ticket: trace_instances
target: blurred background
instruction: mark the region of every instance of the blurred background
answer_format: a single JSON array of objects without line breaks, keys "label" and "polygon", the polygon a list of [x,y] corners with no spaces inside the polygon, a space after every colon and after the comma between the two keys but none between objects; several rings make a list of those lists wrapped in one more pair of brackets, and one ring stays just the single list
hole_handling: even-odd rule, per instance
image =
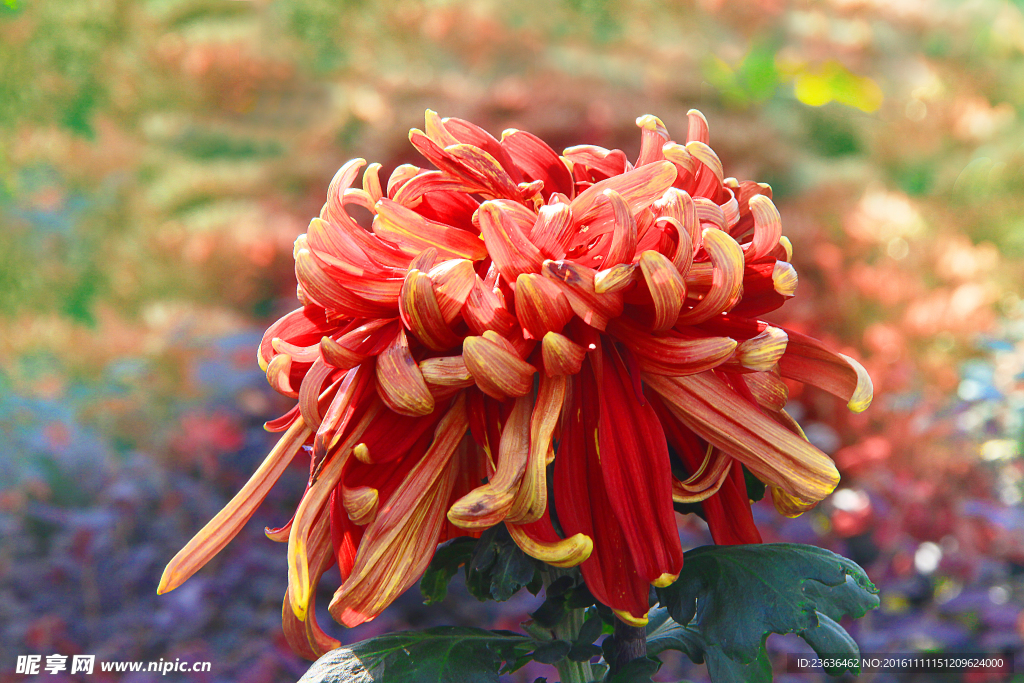
[{"label": "blurred background", "polygon": [[[246,480],[273,442],[260,425],[290,407],[271,392],[255,363],[255,346],[268,322],[296,306],[291,244],[322,204],[333,171],[355,155],[392,167],[418,159],[405,137],[427,109],[472,120],[495,134],[513,126],[536,133],[557,149],[584,143],[639,151],[638,115],[653,113],[684,139],[686,110],[702,109],[727,175],[771,183],[800,276],[798,295],[771,319],[821,338],[863,361],[875,381],[875,404],[861,415],[817,391],[793,392],[789,408],[843,472],[841,488],[820,508],[789,521],[761,503],[754,510],[765,539],[821,544],[859,561],[882,590],[882,608],[850,627],[866,652],[1006,652],[1021,658],[1024,626],[1024,304],[1024,3],[993,0],[670,1],[640,0],[331,2],[327,0],[0,0],[0,681],[13,681],[17,655],[95,654],[98,660],[211,660],[212,672],[188,680],[263,683],[297,680],[308,664],[291,655],[279,632],[286,552],[261,533],[288,520],[304,484],[302,467],[288,473],[241,536],[182,588],[158,598],[154,592],[164,564]],[[448,623],[515,628],[537,601],[526,594],[501,605],[479,603],[455,586],[446,602],[425,608],[416,588],[376,621],[350,631],[327,625],[345,643],[401,627]],[[706,680],[705,669],[668,656],[658,680]],[[708,542],[702,521],[679,521],[687,546]],[[807,651],[799,638],[772,636],[768,647],[775,653]],[[154,674],[95,675],[78,680],[150,682]],[[513,680],[556,674],[538,665]],[[783,657],[776,680],[810,681],[813,675],[785,676]],[[962,681],[1009,680],[972,673]],[[860,680],[897,680],[878,673]]]}]

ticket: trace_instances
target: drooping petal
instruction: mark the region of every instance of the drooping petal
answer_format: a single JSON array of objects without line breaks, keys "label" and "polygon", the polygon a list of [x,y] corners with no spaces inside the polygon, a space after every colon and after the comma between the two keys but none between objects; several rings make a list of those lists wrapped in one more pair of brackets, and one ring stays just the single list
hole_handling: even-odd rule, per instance
[{"label": "drooping petal", "polygon": [[418,366],[410,351],[405,333],[402,329],[393,342],[377,358],[376,369],[378,386],[381,397],[393,411],[403,415],[417,416],[430,414],[434,409],[435,403]]},{"label": "drooping petal", "polygon": [[[310,602],[307,606],[306,618],[302,620],[298,619],[292,610],[290,597],[286,588],[282,609],[282,620],[284,636],[293,651],[308,659],[316,659],[332,649],[340,646],[340,642],[324,632],[317,623],[313,601],[316,591],[310,591]],[[317,586],[321,577],[336,561],[331,542],[330,516],[323,513],[317,521],[310,538],[308,561],[308,570],[311,586]]]},{"label": "drooping petal", "polygon": [[742,462],[761,480],[780,487],[792,494],[807,499],[821,500],[834,489],[839,479],[838,471],[828,456],[765,416],[748,401],[737,393],[712,371],[688,376],[670,377],[648,373],[643,376],[649,386],[660,394],[676,417],[699,436]]},{"label": "drooping petal", "polygon": [[510,523],[506,524],[512,538],[522,551],[530,556],[556,567],[567,568],[575,567],[589,558],[593,551],[594,544],[591,538],[581,533],[562,539],[555,530],[546,509],[541,518],[534,522],[522,525]]},{"label": "drooping petal", "polygon": [[531,397],[521,396],[515,402],[511,413],[503,426],[500,440],[497,469],[487,483],[476,488],[454,504],[446,514],[450,522],[464,529],[481,530],[498,524],[505,518],[512,506],[530,456],[530,424],[532,401]]},{"label": "drooping petal", "polygon": [[232,540],[254,513],[311,433],[310,429],[299,417],[278,442],[254,474],[225,507],[192,538],[172,559],[165,568],[157,590],[158,594],[163,594],[179,586],[203,566]]},{"label": "drooping petal", "polygon": [[515,496],[515,500],[506,518],[507,523],[528,524],[540,520],[547,509],[547,464],[554,458],[553,447],[554,431],[560,417],[568,389],[567,377],[541,374],[538,393],[531,417],[530,426],[529,456],[521,483]]},{"label": "drooping petal", "polygon": [[683,563],[683,556],[672,507],[672,478],[665,436],[653,408],[634,392],[633,383],[625,364],[611,345],[606,344],[603,356],[603,383],[600,389],[600,413],[598,442],[600,465],[608,499],[618,519],[638,573],[647,581],[659,586],[668,585],[676,579]]},{"label": "drooping petal", "polygon": [[297,509],[290,530],[288,546],[288,593],[295,616],[301,620],[305,619],[310,600],[311,590],[308,549],[312,531],[316,522],[340,480],[352,448],[358,441],[367,427],[377,416],[379,409],[366,409],[354,421],[347,423],[347,429],[339,434],[342,443],[325,462],[320,470],[318,479],[310,484]]},{"label": "drooping petal", "polygon": [[741,462],[733,461],[727,478],[717,493],[702,503],[714,544],[723,545],[762,543],[762,538],[754,523]]},{"label": "drooping petal", "polygon": [[788,331],[789,341],[786,352],[778,363],[782,376],[815,386],[847,401],[848,408],[854,412],[861,412],[869,408],[873,395],[873,386],[869,375],[860,363],[846,355],[832,351],[819,341],[803,334]]},{"label": "drooping petal", "polygon": [[769,410],[778,411],[783,409],[788,401],[788,389],[785,383],[776,372],[762,372],[748,373],[741,376],[758,404]]},{"label": "drooping petal", "polygon": [[648,610],[649,582],[638,573],[618,519],[608,498],[598,451],[598,428],[599,412],[597,383],[588,367],[584,367],[579,377],[574,379],[563,421],[561,438],[555,462],[554,481],[555,504],[561,528],[569,538],[580,533],[593,540],[593,550],[588,559],[581,564],[581,571],[588,588],[597,599],[636,624],[643,624]]},{"label": "drooping petal", "polygon": [[331,615],[345,626],[352,627],[372,619],[419,578],[429,563],[445,522],[445,506],[457,476],[457,468],[449,465],[451,458],[468,427],[464,397],[459,396],[437,426],[432,445],[411,470],[365,531],[361,540],[352,572],[335,594],[330,606]]}]

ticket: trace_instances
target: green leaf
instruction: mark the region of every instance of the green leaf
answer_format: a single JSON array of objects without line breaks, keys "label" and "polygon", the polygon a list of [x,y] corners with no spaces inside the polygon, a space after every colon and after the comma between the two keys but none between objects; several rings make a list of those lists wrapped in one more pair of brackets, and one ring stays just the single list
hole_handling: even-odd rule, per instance
[{"label": "green leaf", "polygon": [[[860,656],[857,644],[836,621],[845,616],[858,618],[879,605],[876,588],[856,563],[819,547],[790,544],[768,544],[741,546],[706,546],[687,552],[680,578],[670,586],[656,590],[664,609],[652,611],[648,628],[648,652],[654,655],[667,649],[680,650],[695,662],[705,661],[712,681],[770,682],[771,668],[764,645],[769,633],[798,633],[820,655]],[[829,670],[836,676],[846,669]]]},{"label": "green leaf", "polygon": [[652,683],[652,676],[660,670],[661,661],[646,657],[628,662],[624,667],[617,671],[608,675],[604,680],[605,683]]},{"label": "green leaf", "polygon": [[407,631],[389,634],[333,650],[316,661],[298,683],[419,683],[423,681],[435,681],[439,683],[498,683],[501,663],[513,661],[534,648],[535,642],[527,636],[506,631],[493,631],[464,627],[438,627],[420,631]]},{"label": "green leaf", "polygon": [[538,645],[531,656],[532,659],[541,663],[553,665],[565,657],[569,652],[571,648],[571,644],[563,640],[551,640]]},{"label": "green leaf", "polygon": [[420,590],[425,599],[425,604],[429,604],[442,601],[446,597],[448,584],[460,567],[470,561],[477,544],[477,540],[469,537],[460,537],[439,545],[432,559],[420,582]]},{"label": "green leaf", "polygon": [[492,599],[498,601],[506,601],[521,588],[531,583],[534,579],[537,568],[536,562],[521,551],[511,538],[505,526],[501,524],[487,530],[478,541],[475,552],[466,567],[467,577],[467,586],[471,594],[481,600]]}]

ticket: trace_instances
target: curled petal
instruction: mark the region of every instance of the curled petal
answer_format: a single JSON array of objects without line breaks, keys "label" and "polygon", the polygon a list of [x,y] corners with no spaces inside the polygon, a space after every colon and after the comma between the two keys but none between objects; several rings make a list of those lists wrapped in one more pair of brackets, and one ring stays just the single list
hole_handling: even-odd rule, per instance
[{"label": "curled petal", "polygon": [[763,195],[755,195],[749,199],[749,205],[754,221],[754,232],[751,243],[747,247],[746,261],[754,261],[770,253],[776,246],[782,236],[782,224],[780,214],[771,199]]},{"label": "curled petal", "polygon": [[463,341],[463,357],[468,370],[473,376],[478,387],[487,395],[500,400],[510,396],[523,396],[533,389],[533,378],[536,369],[506,348],[486,338],[478,336],[470,336]]},{"label": "curled petal", "polygon": [[419,366],[425,380],[429,384],[444,386],[453,386],[463,388],[474,384],[473,378],[466,365],[464,360],[461,356],[448,356],[426,359],[420,362]]},{"label": "curled petal", "polygon": [[366,486],[350,488],[342,486],[342,493],[343,505],[353,523],[364,526],[372,522],[377,514],[379,502],[379,494],[377,489]]},{"label": "curled petal", "polygon": [[674,165],[666,160],[649,164],[596,183],[574,199],[570,205],[576,224],[587,224],[591,230],[577,238],[576,243],[583,244],[590,241],[594,236],[609,232],[614,228],[614,216],[612,207],[606,201],[602,201],[605,190],[611,189],[618,193],[628,206],[632,215],[649,206],[662,195],[672,184],[676,177],[676,170]]},{"label": "curled petal", "polygon": [[518,276],[515,291],[516,313],[526,335],[533,339],[542,339],[547,332],[560,332],[573,316],[573,311],[562,291],[551,281],[539,275],[525,273]]},{"label": "curled petal", "polygon": [[601,330],[607,326],[608,321],[621,315],[624,303],[621,292],[611,292],[597,293],[595,285],[596,270],[567,261],[545,261],[541,272],[547,278],[556,283],[564,294],[573,310],[586,324]]},{"label": "curled petal", "polygon": [[699,110],[692,109],[687,112],[688,122],[687,143],[697,141],[708,145],[709,142],[709,130],[708,123],[705,117]]},{"label": "curled petal", "polygon": [[514,214],[495,201],[489,201],[482,204],[478,212],[481,233],[489,254],[507,282],[514,282],[521,273],[533,273],[538,272],[544,259],[537,247],[527,238]]},{"label": "curled petal", "polygon": [[698,196],[693,199],[699,221],[703,224],[710,223],[714,227],[726,232],[728,227],[724,212],[718,204],[704,197]]},{"label": "curled petal", "polygon": [[293,398],[298,398],[298,392],[293,389],[290,382],[290,376],[292,365],[292,360],[290,356],[282,353],[273,357],[266,369],[266,376],[269,384],[274,390],[283,395]]},{"label": "curled petal", "polygon": [[720,184],[724,181],[724,174],[722,162],[712,148],[703,142],[697,141],[687,142],[686,148],[692,157],[696,159],[708,167],[717,179]]},{"label": "curled petal", "polygon": [[377,382],[381,397],[392,410],[402,415],[417,416],[430,414],[434,409],[435,403],[418,366],[411,354],[404,330],[402,330],[391,345],[379,355],[376,366]]},{"label": "curled petal", "polygon": [[552,205],[547,205],[540,208],[538,217],[529,234],[529,240],[535,245],[544,258],[555,259],[560,259],[565,257],[576,230],[571,210],[568,204],[559,203]]},{"label": "curled petal", "polygon": [[350,188],[361,170],[366,164],[365,159],[357,158],[349,161],[340,168],[332,179],[327,192],[327,200],[322,213],[325,217],[329,217],[333,223],[339,223],[351,220],[345,212],[342,199],[346,189]]},{"label": "curled petal", "polygon": [[635,272],[636,268],[635,264],[623,264],[621,263],[610,268],[598,271],[595,275],[594,282],[595,292],[598,294],[611,293],[628,290],[635,282]]},{"label": "curled petal", "polygon": [[531,416],[530,427],[529,456],[521,483],[512,506],[505,521],[520,524],[532,523],[541,519],[547,510],[547,465],[554,459],[553,446],[554,431],[560,417],[567,393],[568,381],[565,376],[541,375],[536,403]]},{"label": "curled petal", "polygon": [[367,356],[350,350],[343,346],[338,342],[328,337],[324,337],[320,343],[321,354],[325,363],[336,368],[345,369],[349,369],[363,362]]},{"label": "curled petal", "polygon": [[737,342],[729,337],[687,337],[670,330],[659,336],[653,336],[627,320],[619,319],[614,322],[609,331],[617,338],[623,341],[636,356],[640,366],[646,372],[675,376],[699,373],[717,367],[728,360],[737,346]]},{"label": "curled petal", "polygon": [[468,298],[473,288],[476,277],[472,262],[465,259],[443,261],[430,268],[428,274],[433,285],[435,295],[443,318],[446,323],[450,324],[458,317],[460,310]]},{"label": "curled petal", "polygon": [[299,417],[284,434],[251,478],[223,509],[194,536],[170,561],[163,572],[157,591],[161,595],[179,586],[203,566],[233,539],[254,513],[311,433],[309,428]]},{"label": "curled petal", "polygon": [[574,188],[571,175],[565,165],[556,153],[538,137],[530,133],[513,129],[503,131],[500,144],[507,152],[512,161],[528,179],[544,180],[545,193],[561,192],[568,195],[572,193]]},{"label": "curled petal", "polygon": [[[311,591],[305,620],[299,620],[291,609],[290,595],[286,589],[282,610],[282,621],[285,638],[289,645],[295,652],[308,659],[316,659],[332,649],[340,646],[340,642],[325,633],[318,625],[315,613],[315,591]],[[317,586],[322,575],[335,561],[331,540],[330,522],[328,514],[321,514],[310,536],[308,562],[308,570],[311,586]]]},{"label": "curled petal", "polygon": [[552,376],[573,375],[579,372],[586,353],[585,349],[568,338],[556,332],[548,332],[542,340],[542,358],[546,374]]},{"label": "curled petal", "polygon": [[289,343],[282,339],[276,337],[271,340],[272,349],[277,353],[289,355],[294,362],[303,363],[312,363],[320,358],[320,352],[318,343],[302,347]]},{"label": "curled petal", "polygon": [[703,234],[704,247],[709,255],[714,268],[712,284],[708,292],[691,310],[682,312],[677,322],[688,325],[697,324],[729,310],[739,301],[742,295],[743,269],[744,263],[742,251],[737,243],[728,234],[716,229],[706,229]]},{"label": "curled petal", "polygon": [[792,495],[807,499],[821,500],[834,489],[839,480],[839,474],[831,460],[824,453],[765,416],[745,398],[738,394],[713,372],[679,377],[645,374],[644,378],[650,387],[660,394],[676,417],[699,436],[742,462],[761,480],[780,487]]},{"label": "curled petal", "polygon": [[788,334],[780,328],[768,326],[763,331],[751,338],[740,342],[734,353],[734,360],[745,368],[757,372],[764,372],[774,368],[785,352],[788,341]]},{"label": "curled petal", "polygon": [[619,194],[612,189],[607,189],[601,194],[612,208],[613,222],[613,227],[611,244],[607,255],[603,262],[605,267],[609,267],[622,263],[631,263],[636,250],[637,240],[637,224],[628,206]]},{"label": "curled petal", "polygon": [[777,293],[785,297],[791,297],[795,295],[795,291],[798,283],[798,277],[795,268],[789,263],[785,261],[776,261],[772,274],[773,287]]},{"label": "curled petal", "polygon": [[637,167],[665,159],[661,149],[669,140],[669,134],[664,124],[658,117],[651,115],[643,115],[636,120],[636,125],[642,129],[640,154],[636,165]]},{"label": "curled petal", "polygon": [[265,372],[273,356],[278,352],[274,346],[274,340],[278,338],[284,340],[297,347],[303,347],[317,342],[331,327],[327,319],[326,313],[322,308],[311,306],[297,309],[283,316],[272,324],[264,334],[257,352],[257,358],[260,368]]},{"label": "curled petal", "polygon": [[427,171],[418,174],[409,179],[388,198],[408,208],[422,210],[423,203],[428,195],[442,194],[447,195],[468,193],[476,191],[475,187],[456,179],[451,178],[439,171]]},{"label": "curled petal", "polygon": [[656,251],[650,250],[642,253],[638,263],[642,271],[655,307],[655,316],[652,328],[655,332],[664,331],[674,326],[686,296],[685,282],[677,269],[667,257]]},{"label": "curled petal", "polygon": [[402,164],[395,168],[388,180],[387,191],[387,196],[392,199],[396,199],[396,193],[407,183],[421,172],[419,168],[410,164]]},{"label": "curled petal", "polygon": [[524,553],[541,561],[556,567],[569,568],[577,566],[590,557],[593,550],[593,539],[579,532],[564,540],[558,536],[548,516],[545,514],[539,521],[522,525],[510,523],[506,525],[514,541]]},{"label": "curled petal", "polygon": [[813,385],[846,401],[849,409],[854,412],[862,412],[870,406],[873,395],[873,386],[869,375],[860,363],[846,355],[832,351],[819,341],[808,336],[788,330],[789,342],[786,352],[778,364],[783,377]]},{"label": "curled petal", "polygon": [[459,345],[460,339],[451,329],[445,319],[435,295],[431,279],[428,275],[416,269],[410,269],[406,275],[399,302],[399,308],[403,323],[425,346],[437,352]]},{"label": "curled petal", "polygon": [[428,247],[434,247],[443,258],[467,259],[474,261],[481,260],[487,256],[487,247],[479,237],[465,230],[430,220],[390,199],[382,198],[376,206],[378,212],[373,222],[373,233],[397,246],[404,253],[414,256]]},{"label": "curled petal", "polygon": [[500,439],[497,468],[486,484],[478,487],[457,501],[446,514],[450,522],[462,528],[474,530],[488,528],[497,524],[505,518],[512,506],[530,456],[530,421],[532,406],[532,397],[522,396],[515,401],[512,411],[503,427]]},{"label": "curled petal", "polygon": [[[298,404],[304,421],[313,429],[319,428],[322,420],[319,408],[319,404],[324,381],[334,372],[335,368],[329,366],[322,360],[318,358],[306,373],[301,383],[298,398]],[[337,382],[325,391],[325,393],[337,388]]]},{"label": "curled petal", "polygon": [[696,166],[696,159],[687,151],[685,146],[674,142],[668,142],[663,145],[662,150],[663,157],[673,163],[678,169],[680,175],[687,174],[692,174]]},{"label": "curled petal", "polygon": [[492,289],[488,288],[480,278],[474,275],[474,284],[462,309],[462,317],[471,331],[479,335],[488,330],[492,330],[501,334],[510,333],[516,324],[516,319],[504,306],[502,302]]},{"label": "curled petal", "polygon": [[337,281],[328,274],[308,249],[298,249],[295,255],[295,272],[297,280],[307,296],[324,308],[343,312],[348,315],[358,315],[362,317],[388,317],[389,307],[366,300],[340,285]]},{"label": "curled petal", "polygon": [[372,619],[419,578],[429,563],[444,527],[446,505],[458,473],[449,463],[467,428],[465,400],[459,396],[437,426],[432,445],[407,475],[363,534],[351,573],[335,594],[330,606],[331,615],[345,626],[352,627]]},{"label": "curled petal", "polygon": [[596,145],[579,145],[564,149],[563,155],[574,167],[584,169],[592,174],[598,173],[598,177],[602,176],[613,177],[621,174],[628,170],[628,162],[624,153],[620,150],[610,150]]},{"label": "curled petal", "polygon": [[457,175],[463,179],[475,184],[485,192],[496,198],[520,199],[520,194],[517,185],[497,160],[487,152],[473,145],[462,143],[448,146],[443,149],[451,158],[457,166]]}]

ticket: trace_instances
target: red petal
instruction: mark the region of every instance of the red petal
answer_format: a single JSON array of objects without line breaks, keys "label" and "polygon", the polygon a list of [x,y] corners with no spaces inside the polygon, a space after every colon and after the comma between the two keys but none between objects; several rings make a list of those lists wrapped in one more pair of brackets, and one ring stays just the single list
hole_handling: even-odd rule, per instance
[{"label": "red petal", "polygon": [[571,197],[574,191],[574,184],[566,166],[555,152],[537,136],[527,132],[512,129],[504,132],[500,143],[514,163],[528,180],[542,180],[544,184],[543,194],[546,200],[553,192],[560,192]]},{"label": "red petal", "polygon": [[683,556],[675,521],[672,500],[672,476],[665,437],[653,408],[645,402],[641,403],[634,391],[632,378],[616,350],[606,342],[603,357],[603,383],[600,388],[600,417],[599,432],[600,464],[609,501],[619,521],[639,574],[649,582],[665,585],[675,580],[682,566]]}]

